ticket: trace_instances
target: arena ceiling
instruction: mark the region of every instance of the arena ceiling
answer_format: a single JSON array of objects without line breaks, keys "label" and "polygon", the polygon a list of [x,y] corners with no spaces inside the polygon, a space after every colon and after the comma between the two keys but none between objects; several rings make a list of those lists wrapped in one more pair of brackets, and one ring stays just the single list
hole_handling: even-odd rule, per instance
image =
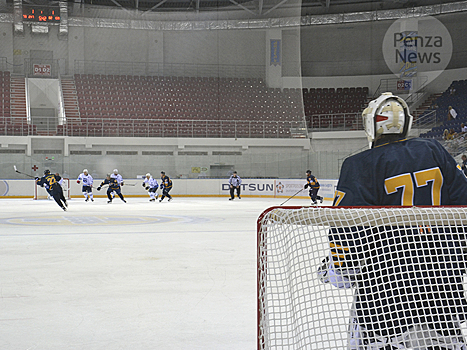
[{"label": "arena ceiling", "polygon": [[[309,15],[331,13],[342,13],[360,11],[387,10],[451,3],[457,1],[445,0],[335,0],[219,0],[66,0],[70,3],[83,5],[100,6],[119,8],[146,12],[195,11],[193,12],[224,10],[241,10],[246,11],[253,15],[261,16],[265,16],[274,10],[286,7],[292,7],[301,6],[301,11],[303,15]],[[23,4],[45,5],[59,1],[41,0],[23,0]],[[15,0],[6,0],[6,2],[12,2]]]}]

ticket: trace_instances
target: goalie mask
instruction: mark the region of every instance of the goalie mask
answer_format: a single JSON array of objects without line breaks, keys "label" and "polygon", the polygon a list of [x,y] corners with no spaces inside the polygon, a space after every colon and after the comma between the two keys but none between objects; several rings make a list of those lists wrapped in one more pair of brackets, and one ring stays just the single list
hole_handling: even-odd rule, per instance
[{"label": "goalie mask", "polygon": [[407,103],[402,98],[395,96],[390,92],[386,92],[376,99],[371,101],[366,109],[362,113],[364,128],[371,148],[375,147],[375,141],[383,135],[400,135],[401,137],[405,137],[409,134],[412,124],[413,117],[410,115]]}]

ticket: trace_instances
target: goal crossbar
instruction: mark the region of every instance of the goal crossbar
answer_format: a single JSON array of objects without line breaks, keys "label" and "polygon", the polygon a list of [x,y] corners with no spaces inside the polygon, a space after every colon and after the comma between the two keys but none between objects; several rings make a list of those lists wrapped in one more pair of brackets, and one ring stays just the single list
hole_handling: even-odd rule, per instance
[{"label": "goal crossbar", "polygon": [[456,224],[460,225],[466,221],[465,207],[459,206],[460,207],[452,206],[449,212],[444,211],[441,207],[409,207],[410,209],[403,207],[362,207],[358,208],[350,207],[322,207],[319,211],[313,210],[309,207],[290,207],[285,211],[279,207],[270,208],[263,213],[258,221],[260,225],[266,220],[279,225],[283,224],[298,225],[312,225],[336,227],[352,227],[362,225],[376,226],[389,225],[409,225],[414,222],[420,225],[437,223],[437,225],[444,226]]}]

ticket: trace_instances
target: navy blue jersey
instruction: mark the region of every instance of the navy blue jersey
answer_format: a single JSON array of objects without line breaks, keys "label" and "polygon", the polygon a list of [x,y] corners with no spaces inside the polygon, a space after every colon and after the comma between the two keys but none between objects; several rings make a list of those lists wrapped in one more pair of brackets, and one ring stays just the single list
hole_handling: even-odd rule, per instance
[{"label": "navy blue jersey", "polygon": [[100,187],[105,186],[103,185],[108,184],[110,190],[119,190],[120,188],[120,186],[116,178],[112,178],[108,179],[105,179],[100,185]]},{"label": "navy blue jersey", "polygon": [[307,184],[310,189],[319,189],[320,187],[320,185],[317,179],[312,175],[308,176],[307,177]]},{"label": "navy blue jersey", "polygon": [[[456,322],[466,320],[467,304],[462,283],[466,268],[466,257],[460,242],[465,240],[464,228],[446,227],[404,227],[353,227],[331,228],[329,235],[330,247],[335,268],[344,272],[359,269],[358,277],[355,282],[356,292],[355,309],[357,322],[367,331],[369,337],[400,335],[414,324],[424,324],[446,335],[455,335]],[[449,153],[435,140],[417,138],[385,144],[348,158],[343,164],[334,202],[335,206],[375,206],[448,205],[467,205],[467,179]]]},{"label": "navy blue jersey", "polygon": [[161,187],[167,189],[171,189],[172,187],[172,181],[169,177],[165,175],[166,176],[161,176]]},{"label": "navy blue jersey", "polygon": [[418,205],[467,205],[467,179],[454,160],[444,147],[435,140],[415,138],[410,140],[405,139],[390,143],[381,145],[348,158],[343,163],[334,201],[334,206],[346,206],[401,205],[407,206]]},{"label": "navy blue jersey", "polygon": [[38,185],[42,187],[46,187],[48,190],[52,191],[56,190],[61,189],[60,183],[59,182],[61,179],[61,177],[57,175],[49,173],[49,174],[44,176],[39,180],[37,182]]}]

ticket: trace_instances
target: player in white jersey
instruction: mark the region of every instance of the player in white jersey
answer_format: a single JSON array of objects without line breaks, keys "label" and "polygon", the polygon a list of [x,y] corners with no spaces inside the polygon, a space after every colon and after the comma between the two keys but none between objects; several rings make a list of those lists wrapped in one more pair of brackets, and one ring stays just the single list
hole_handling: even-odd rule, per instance
[{"label": "player in white jersey", "polygon": [[82,173],[78,176],[77,181],[78,184],[83,183],[82,190],[82,192],[85,198],[86,203],[87,202],[88,202],[90,198],[92,202],[93,200],[94,202],[92,190],[93,180],[92,176],[89,174],[87,169],[84,169]]},{"label": "player in white jersey", "polygon": [[159,187],[157,180],[152,177],[150,173],[147,173],[143,181],[142,185],[148,192],[149,197],[150,195],[150,202],[154,202],[158,197],[157,190]]},{"label": "player in white jersey", "polygon": [[[111,173],[110,177],[116,179],[118,184],[121,186],[125,185],[124,184],[122,176],[118,173],[118,169],[114,169],[112,175]],[[111,195],[113,199],[115,196],[115,192],[112,192]]]}]

